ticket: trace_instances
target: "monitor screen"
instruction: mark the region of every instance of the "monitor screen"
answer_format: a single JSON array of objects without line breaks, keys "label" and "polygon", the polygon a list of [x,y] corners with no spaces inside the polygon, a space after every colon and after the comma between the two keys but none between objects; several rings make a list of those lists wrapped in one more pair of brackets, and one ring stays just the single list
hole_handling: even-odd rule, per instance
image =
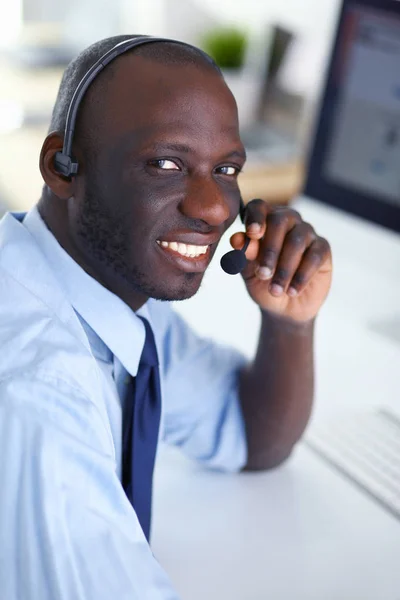
[{"label": "monitor screen", "polygon": [[386,2],[370,0],[366,2],[345,2],[341,16],[331,63],[314,146],[309,167],[309,177],[306,188],[307,194],[391,228],[400,231],[400,2],[396,0]]}]

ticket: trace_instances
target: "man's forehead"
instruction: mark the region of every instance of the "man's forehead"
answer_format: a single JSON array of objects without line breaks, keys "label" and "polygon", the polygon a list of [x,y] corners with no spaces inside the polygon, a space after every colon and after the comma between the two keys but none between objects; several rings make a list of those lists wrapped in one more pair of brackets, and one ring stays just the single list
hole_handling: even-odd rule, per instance
[{"label": "man's forehead", "polygon": [[199,67],[195,65],[179,65],[163,64],[146,57],[127,54],[116,61],[115,69],[103,90],[106,99],[115,103],[125,100],[137,105],[145,101],[142,107],[144,109],[150,105],[158,105],[168,101],[177,100],[183,96],[194,99],[196,95],[201,95],[203,103],[225,102],[227,109],[234,108],[234,101],[230,91],[221,75],[215,70],[209,67]]},{"label": "man's forehead", "polygon": [[[214,129],[217,134],[229,137],[238,135],[237,109],[235,101],[229,89],[222,78],[216,73],[194,71],[188,67],[169,66],[155,64],[155,70],[145,69],[142,61],[140,70],[127,63],[121,67],[109,83],[99,107],[100,112],[99,116],[106,130],[110,132],[125,134],[142,138],[155,136],[163,131],[176,130],[192,131],[194,135],[198,130]],[[136,65],[142,57],[137,57]]]}]

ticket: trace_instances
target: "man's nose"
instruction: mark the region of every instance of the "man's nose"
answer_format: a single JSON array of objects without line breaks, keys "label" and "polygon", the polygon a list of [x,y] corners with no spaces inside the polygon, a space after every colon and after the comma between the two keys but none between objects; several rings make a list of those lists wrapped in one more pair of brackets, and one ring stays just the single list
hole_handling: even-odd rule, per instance
[{"label": "man's nose", "polygon": [[230,209],[228,201],[228,194],[222,190],[219,184],[211,177],[198,177],[192,179],[186,190],[185,198],[180,202],[180,210],[186,216],[192,219],[201,220],[214,227],[220,226],[228,220],[230,216]]}]

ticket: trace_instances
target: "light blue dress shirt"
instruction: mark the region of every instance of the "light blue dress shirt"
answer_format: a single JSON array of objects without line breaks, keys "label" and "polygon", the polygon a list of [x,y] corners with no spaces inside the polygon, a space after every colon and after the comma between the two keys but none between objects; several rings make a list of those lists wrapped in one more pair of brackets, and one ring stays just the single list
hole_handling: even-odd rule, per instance
[{"label": "light blue dress shirt", "polygon": [[[122,414],[129,374],[135,377],[144,341],[144,324],[124,302],[93,279],[65,252],[45,225],[34,207],[27,215],[7,213],[0,223],[0,597],[4,600],[170,600],[178,598],[166,575],[154,557],[120,483]],[[147,317],[153,329],[159,354],[163,403],[159,440],[179,446],[186,454],[212,468],[237,472],[246,463],[245,431],[237,393],[237,375],[246,360],[239,353],[198,337],[172,309],[170,304],[149,300],[138,313]]]}]

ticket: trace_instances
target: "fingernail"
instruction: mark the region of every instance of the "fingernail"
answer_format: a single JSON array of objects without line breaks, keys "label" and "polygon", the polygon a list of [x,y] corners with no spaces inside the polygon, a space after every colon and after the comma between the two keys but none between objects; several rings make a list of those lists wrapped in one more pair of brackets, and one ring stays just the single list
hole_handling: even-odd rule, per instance
[{"label": "fingernail", "polygon": [[257,234],[261,232],[261,225],[258,223],[253,223],[249,225],[248,224],[247,229],[248,233]]},{"label": "fingernail", "polygon": [[273,284],[270,286],[270,290],[273,295],[280,296],[283,292],[283,287],[277,284]]},{"label": "fingernail", "polygon": [[261,266],[260,268],[259,266],[256,272],[257,277],[261,279],[262,280],[267,280],[271,278],[273,273],[272,274],[272,270],[268,267],[264,266]]},{"label": "fingernail", "polygon": [[289,287],[287,291],[287,294],[292,297],[297,296],[298,293],[296,289],[292,287]]}]

